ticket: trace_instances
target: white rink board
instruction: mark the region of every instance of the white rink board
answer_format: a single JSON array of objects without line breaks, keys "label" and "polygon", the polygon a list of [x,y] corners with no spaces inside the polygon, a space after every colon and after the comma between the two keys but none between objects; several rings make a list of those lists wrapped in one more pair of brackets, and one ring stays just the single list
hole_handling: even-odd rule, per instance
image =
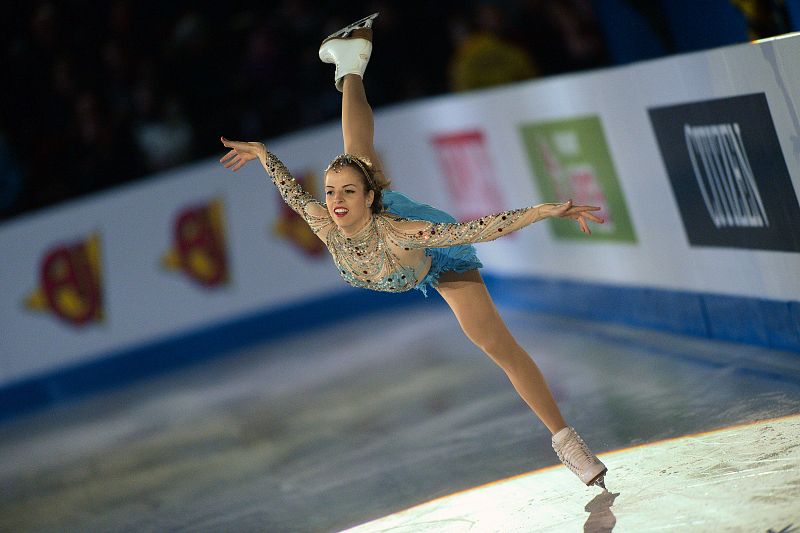
[{"label": "white rink board", "polygon": [[[478,245],[481,258],[489,272],[781,300],[800,301],[800,253],[689,246],[647,111],[652,107],[764,92],[794,190],[800,190],[800,92],[800,37],[792,37],[756,45],[742,45],[605,70],[522,83],[491,90],[433,98],[376,112],[376,145],[395,188],[412,197],[453,212],[460,210],[437,159],[433,138],[466,131],[480,131],[498,201],[495,208],[510,209],[553,200],[540,195],[519,132],[519,124],[588,116],[599,116],[637,242],[556,240],[546,223],[492,243]],[[346,289],[326,254],[311,257],[271,230],[282,209],[276,192],[260,168],[252,165],[236,175],[229,175],[214,159],[5,223],[0,228],[0,385],[246,315]],[[100,235],[103,320],[76,328],[48,312],[27,310],[23,302],[39,287],[39,266],[46,252],[59,244],[85,240],[92,234]],[[166,270],[160,263],[172,245],[172,224],[182,208],[216,199],[222,201],[230,282],[213,290],[201,288],[179,272]],[[334,123],[267,142],[294,173],[314,172],[318,191],[324,167],[341,149],[340,127]]]}]

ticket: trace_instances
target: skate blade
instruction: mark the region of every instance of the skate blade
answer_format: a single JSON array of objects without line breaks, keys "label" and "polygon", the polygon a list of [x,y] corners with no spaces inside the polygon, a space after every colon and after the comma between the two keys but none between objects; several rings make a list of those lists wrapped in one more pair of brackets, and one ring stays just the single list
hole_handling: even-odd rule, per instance
[{"label": "skate blade", "polygon": [[604,478],[607,473],[607,469],[605,469],[586,485],[588,486],[600,486],[603,490],[607,490],[605,485]]},{"label": "skate blade", "polygon": [[323,44],[331,39],[348,37],[353,30],[365,28],[371,28],[373,20],[380,14],[376,12],[353,23],[335,32],[324,39]]}]

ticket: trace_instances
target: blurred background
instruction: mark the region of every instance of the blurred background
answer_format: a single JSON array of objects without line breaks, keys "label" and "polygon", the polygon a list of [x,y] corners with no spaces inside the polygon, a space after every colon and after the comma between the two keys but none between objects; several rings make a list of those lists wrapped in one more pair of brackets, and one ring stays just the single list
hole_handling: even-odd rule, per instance
[{"label": "blurred background", "polygon": [[116,0],[101,3],[76,0],[21,2],[0,23],[0,49],[4,75],[0,84],[0,218],[8,218],[219,153],[218,137],[264,139],[337,118],[340,109],[339,94],[331,90],[331,73],[315,56],[322,37],[366,13],[379,12],[381,32],[366,81],[369,98],[375,108],[412,99],[716,47],[798,30],[797,0],[527,0],[408,2],[358,1],[343,3],[301,0],[242,2]]}]

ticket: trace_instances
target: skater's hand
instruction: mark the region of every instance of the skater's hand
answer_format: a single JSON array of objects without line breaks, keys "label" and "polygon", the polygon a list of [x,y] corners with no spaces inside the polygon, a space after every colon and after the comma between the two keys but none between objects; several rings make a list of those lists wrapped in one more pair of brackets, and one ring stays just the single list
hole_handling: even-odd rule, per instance
[{"label": "skater's hand", "polygon": [[592,234],[586,219],[601,225],[604,221],[600,218],[592,212],[602,209],[596,206],[574,206],[571,200],[558,204],[541,204],[542,217],[565,218],[570,218],[578,221],[582,232]]},{"label": "skater's hand", "polygon": [[247,162],[258,158],[263,163],[266,159],[267,150],[264,144],[259,142],[241,142],[228,140],[223,137],[219,137],[222,143],[225,147],[232,149],[219,160],[224,164],[224,168],[231,168],[232,171],[237,171],[244,166]]}]

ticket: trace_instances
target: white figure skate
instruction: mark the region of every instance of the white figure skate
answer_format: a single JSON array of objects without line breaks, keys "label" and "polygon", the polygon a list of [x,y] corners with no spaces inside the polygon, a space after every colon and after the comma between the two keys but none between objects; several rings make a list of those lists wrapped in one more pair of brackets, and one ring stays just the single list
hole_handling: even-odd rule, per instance
[{"label": "white figure skate", "polygon": [[358,74],[362,79],[371,55],[372,45],[372,23],[379,13],[375,13],[341,29],[324,39],[319,50],[319,57],[323,62],[335,64],[335,85],[338,91],[342,91],[344,76],[348,74]]},{"label": "white figure skate", "polygon": [[553,448],[564,465],[581,479],[587,486],[596,485],[606,490],[604,479],[607,469],[603,463],[590,451],[582,439],[572,427],[566,427],[551,437]]}]

